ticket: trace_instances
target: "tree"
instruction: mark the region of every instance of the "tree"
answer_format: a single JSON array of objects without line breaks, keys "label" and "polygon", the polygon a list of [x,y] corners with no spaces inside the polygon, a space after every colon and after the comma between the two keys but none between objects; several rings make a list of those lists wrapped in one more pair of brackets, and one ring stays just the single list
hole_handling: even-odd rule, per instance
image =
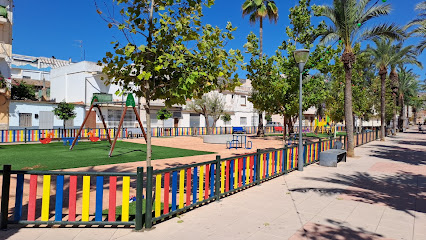
[{"label": "tree", "polygon": [[217,121],[224,112],[225,104],[220,94],[215,92],[203,95],[201,99],[195,99],[187,103],[187,107],[192,110],[199,114],[203,115],[205,119],[205,123],[208,133],[208,134],[212,134],[209,122],[209,117],[213,118],[212,128],[215,128]]},{"label": "tree", "polygon": [[[268,17],[268,19],[276,24],[278,19],[278,9],[274,1],[268,0],[246,0],[242,6],[243,13],[243,17],[246,15],[250,15],[249,19],[250,23],[254,24],[259,20],[259,32],[260,44],[259,59],[262,59],[263,53],[263,18]],[[259,124],[258,129],[257,136],[264,136],[263,121],[263,115],[261,111],[259,113]]]},{"label": "tree", "polygon": [[348,138],[348,157],[354,157],[354,133],[352,99],[352,70],[356,57],[352,49],[355,44],[363,40],[373,38],[379,36],[385,36],[391,38],[402,39],[404,32],[393,24],[380,24],[370,28],[366,28],[366,23],[370,20],[374,18],[389,14],[391,10],[390,4],[384,4],[376,2],[372,5],[368,6],[371,0],[334,0],[332,6],[315,6],[314,11],[316,16],[323,16],[327,18],[331,21],[326,31],[319,33],[321,45],[333,41],[338,41],[345,45],[341,59],[343,63],[345,72],[345,114],[346,130]]},{"label": "tree", "polygon": [[399,127],[400,131],[403,131],[405,127],[406,118],[404,112],[404,106],[411,101],[412,101],[412,99],[417,97],[417,94],[419,89],[418,80],[417,80],[419,76],[413,73],[411,68],[409,71],[405,68],[400,68],[400,70],[398,74],[399,76],[399,82],[398,95],[400,110],[400,116]]},{"label": "tree", "polygon": [[[76,117],[76,113],[74,112],[75,106],[76,105],[69,103],[65,103],[67,102],[63,101],[59,103],[57,107],[55,107],[53,111],[56,116],[60,119],[63,120],[63,129],[65,130],[66,129],[66,124],[65,124],[67,120],[73,119]],[[64,132],[64,133],[66,137],[66,131],[65,131]]]},{"label": "tree", "polygon": [[394,46],[394,56],[390,65],[391,67],[391,71],[389,77],[391,84],[394,105],[393,120],[393,124],[394,134],[396,134],[397,124],[396,118],[397,112],[397,99],[399,83],[398,74],[396,69],[398,65],[403,68],[404,64],[412,64],[422,68],[422,64],[417,60],[417,54],[414,50],[414,46],[410,45],[403,48],[402,42]]},{"label": "tree", "polygon": [[238,76],[235,72],[243,60],[240,50],[224,50],[226,43],[233,38],[232,32],[236,30],[229,21],[225,31],[210,25],[202,25],[201,21],[203,6],[212,7],[214,0],[162,0],[140,1],[120,0],[117,5],[121,7],[119,19],[115,18],[108,8],[105,14],[98,7],[97,11],[108,24],[109,28],[116,28],[124,34],[125,40],[121,42],[117,41],[112,43],[114,51],[108,52],[99,64],[103,66],[103,72],[109,79],[104,79],[107,84],[116,84],[121,86],[124,92],[132,92],[138,97],[146,99],[144,106],[147,117],[147,166],[151,166],[151,134],[150,103],[155,100],[162,99],[167,107],[176,104],[185,104],[187,99],[200,98],[205,93],[214,90],[233,90],[235,86],[239,85]]},{"label": "tree", "polygon": [[406,29],[410,28],[414,26],[417,26],[409,33],[411,36],[420,37],[421,39],[420,43],[418,44],[416,48],[419,53],[423,52],[423,51],[426,47],[426,1],[422,1],[416,5],[415,10],[421,11],[420,12],[415,20],[413,20],[407,24]]},{"label": "tree", "polygon": [[231,115],[227,113],[224,113],[221,118],[222,120],[223,121],[224,121],[226,127],[227,122],[231,121]]},{"label": "tree", "polygon": [[[244,46],[251,55],[250,61],[246,67],[248,73],[247,78],[252,79],[253,91],[249,99],[257,109],[273,114],[279,114],[284,117],[284,134],[288,125],[289,132],[293,132],[293,124],[298,115],[299,105],[298,106],[299,92],[299,71],[296,66],[293,56],[293,52],[296,48],[296,40],[306,48],[313,48],[313,36],[323,30],[324,23],[320,23],[317,27],[311,24],[311,10],[309,6],[310,1],[306,0],[300,0],[298,5],[290,9],[290,20],[293,27],[287,26],[286,31],[289,38],[279,47],[274,56],[269,57],[265,55],[261,58],[257,58],[259,50],[258,40],[255,35],[251,33],[247,38],[247,42]],[[311,52],[303,74],[304,80],[303,93],[303,110],[307,110],[310,107],[325,100],[325,80],[320,76],[311,76],[307,74],[310,69],[315,69],[321,72],[328,72],[329,68],[328,63],[336,52],[332,47],[316,46]]]},{"label": "tree", "polygon": [[11,96],[13,100],[36,100],[34,86],[27,84],[24,82],[19,82],[21,83],[15,82],[15,84],[12,84],[11,95]]},{"label": "tree", "polygon": [[[386,116],[385,118],[386,110],[386,104],[385,100],[386,90],[386,83],[387,71],[389,67],[395,68],[396,65],[402,65],[405,63],[414,63],[420,66],[422,65],[415,59],[415,55],[412,50],[413,46],[402,47],[402,43],[395,45],[393,44],[392,40],[387,39],[383,38],[377,38],[373,40],[376,45],[376,48],[367,47],[364,53],[372,57],[373,64],[379,69],[379,73],[381,81],[381,131],[382,135],[381,140],[384,141],[385,132]],[[398,85],[397,78],[393,72],[391,75],[393,81],[391,81],[393,90]]]},{"label": "tree", "polygon": [[157,119],[158,119],[163,121],[163,128],[164,126],[164,121],[170,118],[171,116],[172,118],[172,114],[171,112],[166,109],[168,108],[164,108],[160,109],[157,113]]},{"label": "tree", "polygon": [[[372,100],[375,94],[376,89],[373,86],[373,82],[376,78],[375,74],[375,70],[371,64],[370,56],[366,54],[361,54],[360,44],[355,44],[353,48],[354,54],[358,55],[357,61],[353,64],[352,83],[352,97],[358,100],[353,102],[353,108],[354,116],[358,116],[361,120],[368,120],[373,114],[374,107],[376,102]],[[330,64],[330,71],[327,77],[329,81],[327,84],[326,113],[334,122],[339,122],[344,120],[344,89],[345,75],[342,61],[340,61],[341,54],[335,54],[333,64]],[[337,51],[340,52],[344,45],[339,43]]]}]

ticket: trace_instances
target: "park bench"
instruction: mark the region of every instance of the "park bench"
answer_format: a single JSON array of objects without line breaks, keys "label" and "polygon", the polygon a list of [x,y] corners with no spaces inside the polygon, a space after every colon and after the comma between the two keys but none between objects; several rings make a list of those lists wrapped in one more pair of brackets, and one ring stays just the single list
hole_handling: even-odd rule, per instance
[{"label": "park bench", "polygon": [[320,152],[320,165],[322,166],[333,167],[337,167],[337,163],[341,161],[347,162],[346,161],[346,150],[342,149],[343,144],[341,142],[337,141],[332,149]]},{"label": "park bench", "polygon": [[245,129],[242,127],[233,127],[232,130],[232,134],[239,133],[241,134],[246,133]]}]

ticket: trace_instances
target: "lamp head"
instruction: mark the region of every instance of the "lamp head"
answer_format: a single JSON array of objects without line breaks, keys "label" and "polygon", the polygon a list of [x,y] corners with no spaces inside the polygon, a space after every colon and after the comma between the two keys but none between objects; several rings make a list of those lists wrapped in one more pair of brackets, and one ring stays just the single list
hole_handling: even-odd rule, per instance
[{"label": "lamp head", "polygon": [[309,50],[307,49],[298,49],[293,52],[294,56],[294,58],[298,66],[300,73],[302,72],[305,65],[308,59],[309,55]]}]

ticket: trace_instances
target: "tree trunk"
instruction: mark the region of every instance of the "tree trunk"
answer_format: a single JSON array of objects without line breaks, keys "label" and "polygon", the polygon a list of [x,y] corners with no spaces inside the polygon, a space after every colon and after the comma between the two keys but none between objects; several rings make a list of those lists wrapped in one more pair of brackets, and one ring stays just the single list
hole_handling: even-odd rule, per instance
[{"label": "tree trunk", "polygon": [[404,111],[404,105],[403,96],[401,93],[399,96],[399,103],[400,111],[398,123],[399,130],[402,132],[404,131],[403,127],[403,123],[405,118]]},{"label": "tree trunk", "polygon": [[285,146],[286,142],[286,128],[285,121],[285,117],[283,114],[283,130],[282,128],[283,132],[283,148]]},{"label": "tree trunk", "polygon": [[205,119],[205,123],[208,136],[209,135],[211,134],[211,130],[209,126],[209,124],[208,115],[206,114],[204,114]]},{"label": "tree trunk", "polygon": [[[146,112],[147,132],[147,153],[146,157],[147,167],[151,166],[152,151],[151,140],[151,127],[150,106],[150,88],[149,83],[150,82],[146,81],[145,88],[145,95],[146,103],[145,108]],[[154,27],[152,19],[153,19],[153,15],[154,9],[155,0],[151,0],[150,12],[149,19],[149,35],[147,39],[148,44],[148,48],[152,48],[152,43],[153,27]],[[154,76],[151,76],[151,79],[154,79]]]},{"label": "tree trunk", "polygon": [[[260,30],[259,34],[260,34],[259,40],[260,38],[260,49],[259,58],[262,59],[263,53],[263,19],[261,16],[260,21]],[[260,112],[259,115],[259,122],[258,127],[257,136],[263,137],[264,136],[263,119],[263,112]]]},{"label": "tree trunk", "polygon": [[397,115],[396,105],[397,99],[396,101],[396,96],[397,95],[393,94],[393,100],[394,104],[393,111],[393,135],[396,135],[397,125],[397,119],[396,115]]},{"label": "tree trunk", "polygon": [[354,157],[354,132],[352,102],[352,85],[351,81],[352,73],[352,65],[355,61],[355,55],[351,52],[344,52],[342,56],[342,60],[344,64],[345,76],[345,113],[346,131],[347,135],[348,143],[347,155],[350,157]]},{"label": "tree trunk", "polygon": [[397,72],[395,66],[391,66],[391,72],[389,76],[389,77],[391,81],[391,86],[393,98],[394,107],[393,108],[393,121],[392,119],[393,125],[393,135],[396,135],[397,127],[397,108],[396,110],[397,102],[397,96],[399,85],[399,81]]},{"label": "tree trunk", "polygon": [[146,103],[145,107],[146,115],[147,133],[146,131],[147,139],[147,155],[146,159],[147,163],[147,166],[151,166],[151,154],[152,150],[151,141],[151,133],[152,131],[151,126],[150,107],[149,98],[150,97],[146,98]]},{"label": "tree trunk", "polygon": [[387,72],[386,68],[381,68],[379,72],[379,73],[381,80],[381,141],[385,141],[385,131],[386,117],[385,119],[386,113],[385,107],[386,101],[385,103],[386,85],[386,78]]},{"label": "tree trunk", "polygon": [[408,129],[409,127],[410,120],[409,119],[409,105],[406,105],[407,109],[406,107],[406,121],[405,128]]},{"label": "tree trunk", "polygon": [[261,17],[259,23],[260,21],[260,33],[259,31],[260,37],[259,35],[260,43],[260,53],[259,55],[261,59],[263,55],[263,17]]},{"label": "tree trunk", "polygon": [[66,120],[63,120],[63,136],[66,137],[66,133],[65,128],[66,122],[65,124]]}]

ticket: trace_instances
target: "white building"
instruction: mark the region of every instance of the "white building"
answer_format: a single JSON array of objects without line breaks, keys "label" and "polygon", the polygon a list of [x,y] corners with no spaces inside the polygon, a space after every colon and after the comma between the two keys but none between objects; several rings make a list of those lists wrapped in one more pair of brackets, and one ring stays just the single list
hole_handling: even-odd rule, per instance
[{"label": "white building", "polygon": [[[36,101],[25,101],[13,100],[10,101],[9,124],[9,129],[21,129],[25,128],[30,129],[52,129],[63,128],[63,120],[61,120],[56,116],[54,115],[53,110],[59,104],[57,103]],[[74,112],[76,113],[76,118],[66,121],[65,124],[66,128],[78,128],[82,123],[85,114],[84,105],[80,104],[76,104]]]},{"label": "white building", "polygon": [[[120,91],[120,87],[116,85],[105,85],[100,77],[105,77],[102,73],[102,67],[93,62],[84,61],[57,68],[51,70],[50,78],[51,86],[51,99],[57,102],[63,101],[75,103],[82,103],[86,105],[86,111],[89,108],[93,95],[101,93],[105,95],[111,95],[112,101],[115,102],[126,101],[125,96],[117,96],[116,92]],[[243,85],[236,88],[234,92],[226,91],[221,93],[226,104],[226,110],[231,116],[231,121],[225,124],[228,126],[257,126],[258,122],[258,115],[253,106],[248,100],[249,93],[251,92],[251,84],[249,80],[242,80]],[[205,120],[203,115],[198,114],[184,106],[176,105],[172,106],[169,110],[173,113],[173,117],[165,121],[157,120],[157,112],[165,106],[163,100],[151,101],[151,116],[152,127],[205,127]],[[109,127],[117,127],[123,108],[123,104],[110,104],[102,108],[102,112]],[[134,114],[131,112],[125,115],[124,127],[138,127]],[[90,124],[86,124],[87,127],[101,127],[101,122],[98,117],[92,114],[89,120]],[[146,116],[145,112],[142,108],[140,112],[144,126],[146,126]],[[226,126],[222,120],[218,120],[216,126]],[[143,104],[144,100],[142,98],[141,103]],[[135,99],[137,104],[139,99]]]}]

